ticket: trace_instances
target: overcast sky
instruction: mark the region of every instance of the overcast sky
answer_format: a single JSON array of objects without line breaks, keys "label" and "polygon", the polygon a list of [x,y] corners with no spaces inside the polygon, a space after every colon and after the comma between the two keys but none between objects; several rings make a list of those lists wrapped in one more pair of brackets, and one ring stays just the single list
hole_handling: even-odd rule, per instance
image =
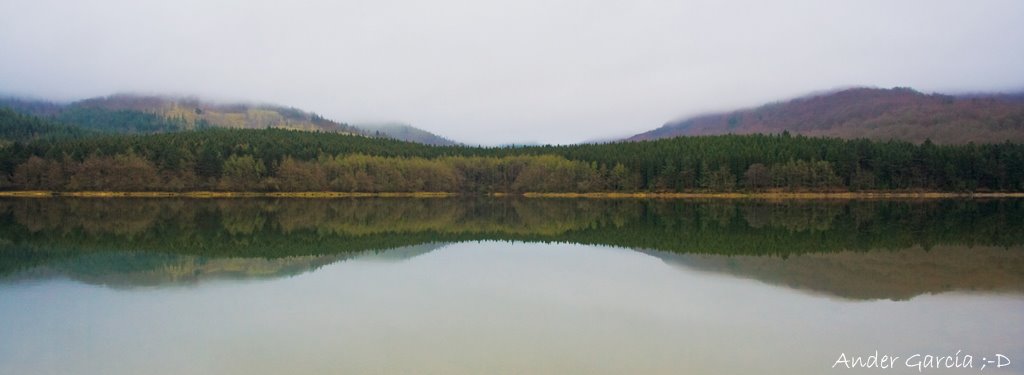
[{"label": "overcast sky", "polygon": [[567,143],[636,134],[685,115],[750,106],[844,86],[909,86],[925,92],[1019,91],[1024,88],[1024,0],[678,1],[435,0],[277,1],[0,0],[0,89],[2,93],[60,100],[72,100],[121,92],[183,94],[212,99],[278,103],[314,111],[343,122],[401,121],[468,143],[495,144],[513,142]]}]

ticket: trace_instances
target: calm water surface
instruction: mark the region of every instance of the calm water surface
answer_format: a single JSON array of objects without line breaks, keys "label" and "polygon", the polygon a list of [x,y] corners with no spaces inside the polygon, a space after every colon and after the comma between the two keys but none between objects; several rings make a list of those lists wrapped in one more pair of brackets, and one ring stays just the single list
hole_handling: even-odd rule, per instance
[{"label": "calm water surface", "polygon": [[[922,369],[926,373],[1024,374],[1024,205],[1019,201],[833,202],[802,203],[400,199],[327,200],[84,200],[0,200],[0,374],[541,373],[673,373],[736,374],[919,373],[905,362],[912,354],[973,357],[972,369]],[[894,370],[831,368],[840,356],[867,356],[876,352],[899,356]],[[1013,363],[1000,368],[982,361],[1002,354]]]}]

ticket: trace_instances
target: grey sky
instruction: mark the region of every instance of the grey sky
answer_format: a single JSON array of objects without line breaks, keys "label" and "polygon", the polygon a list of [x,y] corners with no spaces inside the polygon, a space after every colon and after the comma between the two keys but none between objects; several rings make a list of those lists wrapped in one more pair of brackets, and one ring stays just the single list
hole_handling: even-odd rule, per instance
[{"label": "grey sky", "polygon": [[1024,89],[1024,0],[674,1],[435,0],[431,1],[261,1],[0,0],[0,92],[63,100],[125,92],[192,94],[211,99],[269,102],[299,107],[345,122],[401,121],[465,142],[492,144],[514,142],[564,143],[635,134],[684,115],[755,105],[811,92],[853,85],[910,86],[926,92],[1009,91]]}]

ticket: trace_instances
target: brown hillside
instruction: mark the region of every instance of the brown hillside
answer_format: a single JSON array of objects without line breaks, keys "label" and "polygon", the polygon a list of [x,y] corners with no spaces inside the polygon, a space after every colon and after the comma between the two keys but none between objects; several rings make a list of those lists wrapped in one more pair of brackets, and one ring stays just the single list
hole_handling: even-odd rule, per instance
[{"label": "brown hillside", "polygon": [[121,94],[83,100],[72,104],[72,106],[87,108],[99,108],[111,110],[127,110],[153,113],[168,118],[183,119],[187,124],[194,125],[201,121],[212,126],[234,128],[282,128],[299,130],[362,134],[363,132],[351,126],[326,119],[317,115],[292,108],[270,105],[232,104],[221,104],[206,102],[193,98],[180,98],[160,96],[148,96]]},{"label": "brown hillside", "polygon": [[827,94],[799,98],[786,102],[765,105],[758,108],[695,117],[667,123],[660,128],[633,136],[627,140],[644,140],[693,135],[775,133],[786,131],[797,134],[846,138],[866,138],[880,140],[894,139],[921,142],[929,138],[936,143],[948,144],[973,142],[978,143],[1024,142],[1024,98],[1020,95],[979,95],[960,97],[936,94],[925,94],[906,88],[881,89],[855,88]]}]

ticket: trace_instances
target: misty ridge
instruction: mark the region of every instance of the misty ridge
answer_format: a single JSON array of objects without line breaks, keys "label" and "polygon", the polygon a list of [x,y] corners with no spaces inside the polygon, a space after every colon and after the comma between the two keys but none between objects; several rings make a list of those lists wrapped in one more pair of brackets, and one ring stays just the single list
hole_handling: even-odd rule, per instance
[{"label": "misty ridge", "polygon": [[[961,4],[914,0],[894,5],[875,1],[816,4],[783,1],[778,4],[743,1],[708,3],[654,1],[625,4],[592,4],[584,13],[576,6],[527,0],[513,4],[443,2],[427,5],[414,3],[362,4],[305,0],[295,3],[250,7],[231,1],[225,3],[185,0],[180,7],[127,7],[117,2],[101,0],[86,4],[65,5],[58,13],[48,3],[4,4],[5,14],[23,14],[0,28],[0,49],[15,57],[0,65],[0,91],[14,95],[68,101],[125,92],[183,95],[281,104],[314,111],[323,117],[350,124],[404,122],[465,144],[568,144],[590,139],[623,138],[699,114],[728,112],[840,87],[911,87],[922,92],[971,95],[996,92],[1019,93],[1024,87],[1021,23],[1021,6],[1012,2],[973,3],[967,12]],[[941,136],[881,132],[880,137],[850,133],[846,135],[947,143]],[[755,118],[741,118],[741,130],[755,122]],[[728,18],[732,27],[724,27],[713,20]],[[281,20],[303,20],[285,28]]]},{"label": "misty ridge", "polygon": [[[858,87],[820,92],[785,101],[778,101],[754,108],[702,115],[671,121],[659,128],[622,139],[606,138],[599,144],[623,140],[634,141],[697,135],[777,133],[786,132],[818,137],[861,138],[884,141],[903,140],[918,143],[928,140],[940,144],[1021,142],[1024,138],[1024,92],[1014,94],[976,93],[958,95],[926,94],[903,87],[888,89]],[[66,103],[11,97],[0,99],[0,107],[7,107],[17,112],[49,119],[56,123],[100,131],[139,133],[153,133],[214,127],[252,129],[275,128],[382,137],[427,144],[446,146],[460,143],[406,124],[398,123],[379,123],[353,124],[331,120],[317,114],[292,107],[268,104],[253,104],[203,101],[197,98],[132,94],[116,94]],[[530,146],[536,143],[507,143],[505,147],[519,145]]]},{"label": "misty ridge", "polygon": [[66,103],[10,97],[0,99],[0,107],[6,107],[18,112],[43,118],[55,123],[102,132],[129,133],[143,134],[201,129],[212,127],[243,129],[275,128],[392,138],[428,144],[452,145],[456,142],[401,123],[352,125],[327,119],[320,115],[295,108],[271,104],[225,103],[200,100],[196,97],[183,97],[131,94],[116,94]]},{"label": "misty ridge", "polygon": [[861,192],[865,191],[1016,192],[1024,189],[1024,152],[1018,140],[1024,129],[1024,101],[1009,95],[959,97],[922,94],[906,88],[889,89],[851,89],[779,103],[726,115],[705,116],[675,124],[624,141],[596,144],[483,147],[465,146],[405,125],[359,128],[286,106],[205,103],[196,99],[125,95],[91,99],[63,105],[14,99],[5,102],[14,109],[0,109],[0,158],[0,188],[8,190],[80,191],[124,191],[347,192],[355,193],[434,192],[469,194],[600,193]]},{"label": "misty ridge", "polygon": [[[906,4],[879,9],[877,4],[767,6],[749,2],[741,14],[724,4],[642,3],[627,7],[596,6],[584,17],[574,10],[529,1],[501,8],[480,4],[405,4],[400,8],[310,2],[301,5],[246,9],[247,18],[204,3],[190,4],[190,13],[171,8],[127,34],[112,14],[128,11],[113,4],[67,6],[94,17],[81,19],[52,14],[53,27],[31,34],[0,33],[0,44],[23,58],[0,67],[6,91],[23,96],[0,99],[0,191],[70,192],[437,193],[469,195],[532,194],[678,194],[875,193],[1016,194],[1024,190],[1024,104],[1020,60],[1017,6],[982,4],[969,14],[950,4],[931,4],[927,18]],[[67,68],[59,47],[41,51],[36,45],[74,47],[79,35],[102,35],[104,43]],[[754,29],[702,26],[702,12],[729,14]],[[277,25],[287,14],[306,21],[293,28],[254,27],[225,29],[221,21],[234,18],[242,25]],[[183,16],[214,32],[174,30],[172,19]],[[836,14],[872,14],[871,33],[850,34],[865,19]],[[24,6],[24,14],[46,14],[46,6]],[[182,46],[173,53],[145,48],[158,45]],[[92,96],[105,91],[156,93]],[[29,27],[19,18],[2,30]],[[960,36],[925,43],[943,32]],[[950,20],[977,27],[949,28]],[[538,18],[535,7],[551,8]]]},{"label": "misty ridge", "polygon": [[[115,1],[12,0],[0,5],[0,241],[0,374],[303,374],[307,373],[814,374],[843,363],[857,367],[885,352],[909,361],[886,373],[913,373],[944,367],[1016,374],[1024,361],[1024,117],[1024,1],[846,0],[409,1],[294,0],[285,2],[237,0]],[[908,360],[928,355],[928,366]]]},{"label": "misty ridge", "polygon": [[890,89],[854,88],[806,96],[764,105],[756,108],[693,117],[667,123],[660,128],[633,136],[628,140],[646,140],[688,135],[776,133],[787,132],[819,137],[864,138],[882,141],[903,140],[918,143],[929,141],[942,144],[1024,142],[1024,93],[1010,94],[979,94],[962,95],[926,94],[911,89],[898,87]]}]

